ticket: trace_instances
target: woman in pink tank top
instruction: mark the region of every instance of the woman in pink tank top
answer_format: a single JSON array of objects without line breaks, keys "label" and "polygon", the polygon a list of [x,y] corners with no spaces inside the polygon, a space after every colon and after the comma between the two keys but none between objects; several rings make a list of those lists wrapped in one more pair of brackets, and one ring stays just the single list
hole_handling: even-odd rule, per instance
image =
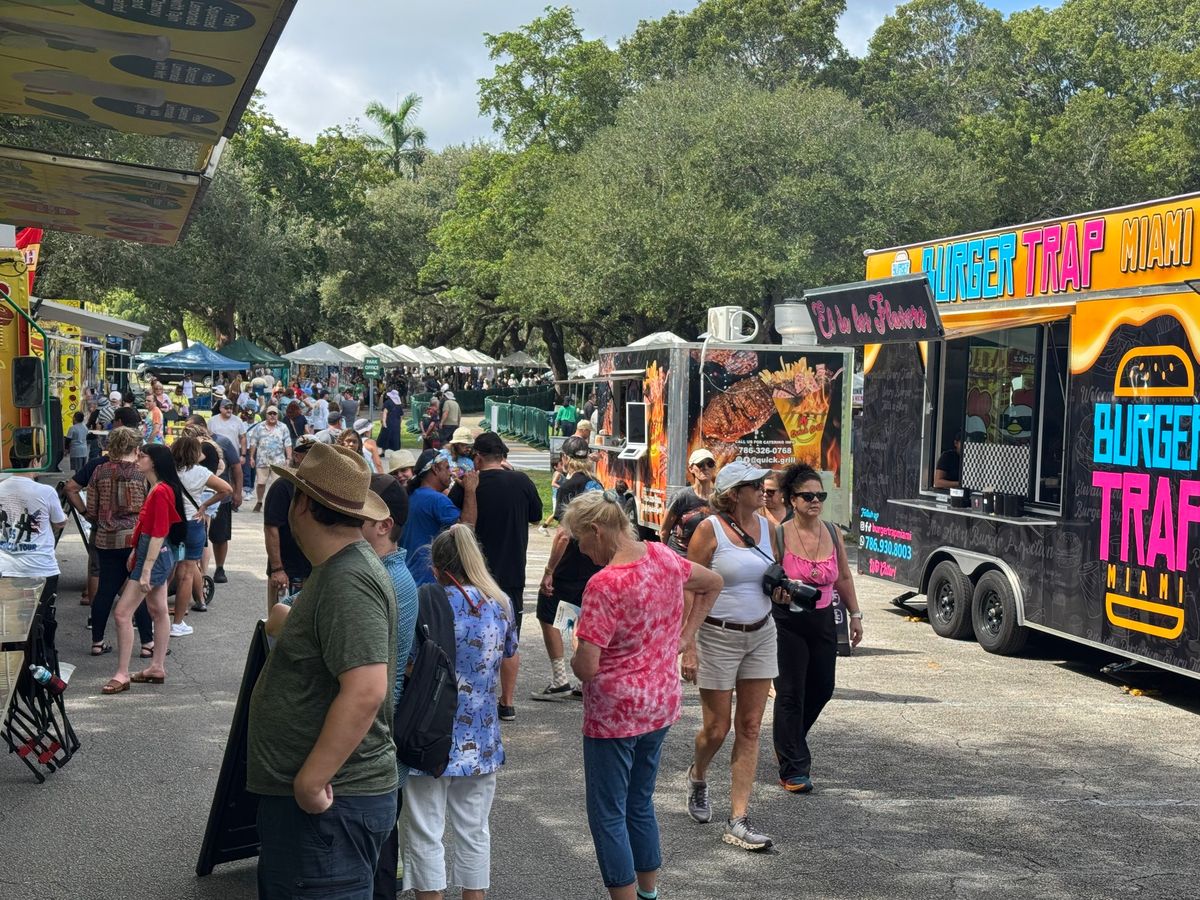
[{"label": "woman in pink tank top", "polygon": [[820,518],[827,494],[819,474],[808,465],[793,465],[784,473],[781,486],[792,514],[774,534],[777,552],[788,577],[820,588],[820,596],[813,611],[792,612],[787,604],[774,603],[772,612],[776,620],[779,673],[775,681],[773,736],[781,786],[793,793],[811,792],[811,756],[806,736],[833,693],[837,652],[837,636],[832,605],[836,589],[851,617],[851,643],[857,645],[862,639],[862,618],[842,539],[838,531]]}]

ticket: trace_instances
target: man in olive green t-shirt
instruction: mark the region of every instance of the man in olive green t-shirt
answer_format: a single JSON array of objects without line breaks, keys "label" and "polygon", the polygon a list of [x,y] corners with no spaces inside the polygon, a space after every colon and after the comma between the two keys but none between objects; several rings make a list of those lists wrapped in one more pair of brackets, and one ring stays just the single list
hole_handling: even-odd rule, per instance
[{"label": "man in olive green t-shirt", "polygon": [[390,578],[361,532],[362,521],[387,518],[388,506],[369,489],[371,475],[362,456],[345,448],[316,443],[296,470],[273,465],[275,472],[296,486],[289,517],[294,537],[314,568],[286,621],[258,679],[250,702],[247,788],[260,796],[258,826],[261,846],[258,869],[259,898],[281,900],[298,894],[369,900],[380,847],[395,825],[397,776],[391,696],[396,667],[396,601]]}]

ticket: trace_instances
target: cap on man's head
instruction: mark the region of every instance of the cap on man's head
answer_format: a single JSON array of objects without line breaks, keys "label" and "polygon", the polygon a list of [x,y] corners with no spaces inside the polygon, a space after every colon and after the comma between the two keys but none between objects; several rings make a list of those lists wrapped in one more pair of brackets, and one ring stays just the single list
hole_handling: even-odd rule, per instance
[{"label": "cap on man's head", "polygon": [[508,447],[498,434],[488,431],[480,434],[474,439],[473,448],[476,454],[489,457],[506,457],[509,451]]},{"label": "cap on man's head", "polygon": [[234,404],[232,400],[226,399],[221,401],[219,406],[220,410],[230,409],[231,411],[234,407]]},{"label": "cap on man's head", "polygon": [[384,501],[395,526],[403,527],[407,521],[409,505],[409,498],[407,490],[392,475],[373,475],[371,482],[371,490]]},{"label": "cap on man's head", "polygon": [[328,419],[330,423],[342,421],[342,414],[340,409],[331,408],[329,412]]},{"label": "cap on man's head", "polygon": [[431,470],[438,460],[442,458],[438,450],[429,449],[423,451],[418,458],[414,467],[413,482],[419,482],[422,476],[426,474]]},{"label": "cap on man's head", "polygon": [[120,403],[122,400],[122,395],[120,391],[115,390],[109,393],[109,400],[114,403]]},{"label": "cap on man's head", "polygon": [[573,436],[566,439],[562,445],[561,452],[565,457],[577,459],[587,459],[590,455],[590,449],[587,441],[581,437]]},{"label": "cap on man's head", "polygon": [[277,407],[273,405],[268,406],[265,412],[268,415],[273,414],[278,415],[279,411]]},{"label": "cap on man's head", "polygon": [[453,391],[447,389],[443,391],[444,398],[450,400],[454,400],[455,396]]},{"label": "cap on man's head", "polygon": [[717,474],[715,487],[717,491],[723,493],[744,484],[751,484],[762,481],[767,475],[771,474],[771,470],[755,467],[743,461],[735,459],[724,466]]},{"label": "cap on man's head", "polygon": [[306,452],[313,446],[319,442],[315,436],[306,434],[299,437],[296,441],[293,450],[295,452]]},{"label": "cap on man's head", "polygon": [[706,460],[715,462],[715,457],[707,448],[699,448],[690,455],[688,461],[688,466],[695,466]]}]

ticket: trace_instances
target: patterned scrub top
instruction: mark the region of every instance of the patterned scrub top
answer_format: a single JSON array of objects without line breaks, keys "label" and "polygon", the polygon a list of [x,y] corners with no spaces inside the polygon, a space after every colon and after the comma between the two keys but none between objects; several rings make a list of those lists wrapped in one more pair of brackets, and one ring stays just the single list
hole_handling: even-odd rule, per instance
[{"label": "patterned scrub top", "polygon": [[446,592],[454,617],[455,624],[458,701],[450,759],[444,775],[465,776],[488,774],[499,769],[505,759],[497,713],[500,665],[502,659],[514,656],[518,643],[514,622],[505,618],[502,603],[484,596],[476,587],[468,586],[465,593],[456,586],[446,586]]}]

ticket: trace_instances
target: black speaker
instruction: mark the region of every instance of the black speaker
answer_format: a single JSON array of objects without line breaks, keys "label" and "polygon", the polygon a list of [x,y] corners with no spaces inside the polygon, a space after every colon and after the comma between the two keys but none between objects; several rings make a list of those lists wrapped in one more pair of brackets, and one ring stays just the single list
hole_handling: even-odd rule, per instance
[{"label": "black speaker", "polygon": [[53,469],[57,469],[64,455],[64,449],[65,445],[62,424],[62,403],[59,397],[51,395],[49,399],[49,420],[45,425],[47,444],[50,455],[49,465]]},{"label": "black speaker", "polygon": [[12,392],[13,402],[16,407],[25,409],[42,408],[45,392],[45,380],[42,360],[34,356],[23,356],[12,359]]}]

